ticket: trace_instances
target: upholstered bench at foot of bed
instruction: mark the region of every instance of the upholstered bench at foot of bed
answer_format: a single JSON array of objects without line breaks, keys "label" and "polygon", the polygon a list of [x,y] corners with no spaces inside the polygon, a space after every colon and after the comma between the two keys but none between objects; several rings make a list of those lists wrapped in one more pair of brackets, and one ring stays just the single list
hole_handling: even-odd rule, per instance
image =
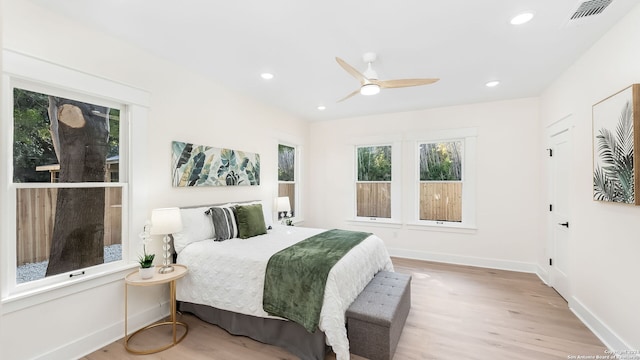
[{"label": "upholstered bench at foot of bed", "polygon": [[410,276],[393,272],[380,271],[375,276],[346,311],[348,339],[351,353],[374,360],[389,360],[393,358],[401,333],[406,321],[411,305]]}]

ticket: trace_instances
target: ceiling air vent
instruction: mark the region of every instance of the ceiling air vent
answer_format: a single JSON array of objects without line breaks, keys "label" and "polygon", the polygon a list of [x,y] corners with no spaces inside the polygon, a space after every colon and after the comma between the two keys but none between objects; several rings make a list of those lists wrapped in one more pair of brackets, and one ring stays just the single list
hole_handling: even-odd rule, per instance
[{"label": "ceiling air vent", "polygon": [[573,13],[570,18],[570,20],[575,20],[580,19],[594,15],[602,13],[607,6],[613,1],[611,0],[589,0],[591,1],[586,1],[579,4],[578,8]]}]

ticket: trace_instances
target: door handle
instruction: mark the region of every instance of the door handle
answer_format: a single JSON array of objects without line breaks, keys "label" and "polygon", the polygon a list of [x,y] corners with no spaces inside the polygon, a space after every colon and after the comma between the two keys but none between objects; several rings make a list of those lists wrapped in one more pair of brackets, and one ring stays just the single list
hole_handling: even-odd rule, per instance
[{"label": "door handle", "polygon": [[567,222],[563,222],[565,223],[558,223],[558,225],[563,226],[567,228],[569,228],[569,223]]}]

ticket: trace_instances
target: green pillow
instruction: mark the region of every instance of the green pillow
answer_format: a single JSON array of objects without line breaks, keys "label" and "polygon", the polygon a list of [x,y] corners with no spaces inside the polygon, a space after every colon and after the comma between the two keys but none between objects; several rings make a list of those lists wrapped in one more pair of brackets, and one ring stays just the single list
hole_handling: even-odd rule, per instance
[{"label": "green pillow", "polygon": [[238,237],[244,239],[258,235],[265,234],[267,233],[264,217],[261,204],[253,204],[251,205],[240,205],[236,207],[239,234]]}]

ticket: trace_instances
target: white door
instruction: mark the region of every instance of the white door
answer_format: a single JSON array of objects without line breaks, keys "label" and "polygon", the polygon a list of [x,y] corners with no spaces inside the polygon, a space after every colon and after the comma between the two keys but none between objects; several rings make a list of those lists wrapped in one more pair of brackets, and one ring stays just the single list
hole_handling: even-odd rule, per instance
[{"label": "white door", "polygon": [[569,283],[569,242],[571,230],[569,207],[569,180],[571,176],[570,159],[571,140],[568,125],[569,121],[565,119],[555,124],[549,130],[549,177],[550,202],[549,207],[550,214],[549,219],[549,233],[550,237],[549,246],[549,275],[550,285],[555,288],[557,292],[567,300],[570,295]]}]

